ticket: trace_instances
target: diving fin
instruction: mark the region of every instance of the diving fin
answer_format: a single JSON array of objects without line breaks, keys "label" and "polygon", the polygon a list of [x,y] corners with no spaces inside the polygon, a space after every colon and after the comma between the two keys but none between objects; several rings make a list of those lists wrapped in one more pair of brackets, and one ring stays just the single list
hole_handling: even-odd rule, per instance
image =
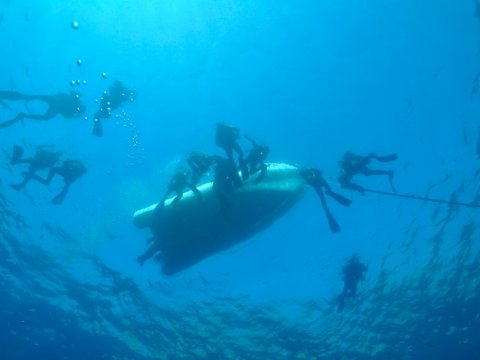
[{"label": "diving fin", "polygon": [[327,219],[332,233],[337,233],[341,231],[341,230],[339,225],[330,212],[326,212]]},{"label": "diving fin", "polygon": [[103,128],[101,123],[99,120],[95,119],[94,124],[93,131],[92,129],[92,134],[98,137],[102,137],[103,135]]},{"label": "diving fin", "polygon": [[337,202],[346,207],[349,207],[351,204],[351,200],[339,194],[335,193],[330,190],[326,190],[325,193],[337,201]]},{"label": "diving fin", "polygon": [[393,173],[394,175],[393,171],[389,171],[388,178],[389,176],[389,182],[393,191],[396,193],[397,192],[394,186],[393,181]]}]

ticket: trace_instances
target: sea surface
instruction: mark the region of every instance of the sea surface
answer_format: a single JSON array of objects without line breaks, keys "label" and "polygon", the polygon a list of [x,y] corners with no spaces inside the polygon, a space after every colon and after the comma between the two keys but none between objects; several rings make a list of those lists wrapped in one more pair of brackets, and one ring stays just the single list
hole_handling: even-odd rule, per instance
[{"label": "sea surface", "polygon": [[[334,1],[230,0],[70,0],[0,0],[0,94],[52,95],[74,91],[85,108],[72,117],[57,115],[45,120],[26,118],[0,129],[0,360],[88,359],[139,360],[235,359],[410,360],[441,359],[480,360],[480,0],[338,0]],[[215,125],[228,122],[270,148],[269,161],[321,169],[332,188],[353,201],[347,209],[328,197],[327,202],[342,231],[332,234],[320,202],[313,189],[274,224],[244,242],[216,254],[175,275],[165,276],[156,260],[139,265],[136,258],[146,250],[149,230],[134,227],[132,213],[161,199],[176,168],[194,150],[223,155],[214,142]],[[57,175],[48,186],[32,181],[19,192],[9,186],[20,182],[28,166],[11,164],[12,147],[21,145],[27,158],[40,146],[49,145],[62,152],[62,159],[80,160],[88,170],[71,187],[61,205],[50,202],[64,185]],[[382,175],[354,179],[367,188],[392,194],[343,190],[337,182],[340,159],[347,150],[361,155],[398,153],[396,162],[372,162],[372,168],[393,170],[396,192]],[[116,80],[136,93],[102,120],[103,137],[91,134],[102,96]],[[368,268],[356,294],[340,309],[336,300],[343,290],[342,267],[355,253]],[[45,102],[0,98],[0,123],[23,113],[44,113]],[[241,145],[248,150],[249,142],[242,138]]]}]

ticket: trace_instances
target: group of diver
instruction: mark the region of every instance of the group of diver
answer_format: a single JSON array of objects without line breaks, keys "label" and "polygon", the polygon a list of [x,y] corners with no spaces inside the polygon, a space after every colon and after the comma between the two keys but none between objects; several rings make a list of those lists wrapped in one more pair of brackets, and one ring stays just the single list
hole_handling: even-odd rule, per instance
[{"label": "group of diver", "polygon": [[[22,93],[15,91],[0,91],[0,105],[5,109],[12,110],[8,102],[24,101],[28,105],[29,102],[36,101],[46,104],[46,110],[42,113],[18,112],[13,118],[6,120],[0,122],[0,128],[6,128],[26,119],[39,120],[46,121],[58,116],[68,119],[76,118],[81,116],[86,112],[86,107],[81,98],[81,93],[75,91],[71,91],[67,93],[59,93],[52,95],[37,94],[31,95]],[[112,113],[119,108],[125,103],[134,101],[136,95],[136,91],[128,88],[120,81],[114,81],[112,85],[101,94],[99,107],[93,117],[93,127],[92,134],[101,137],[103,133],[102,119],[110,118]]]},{"label": "group of diver", "polygon": [[[56,150],[53,146],[47,145],[38,146],[34,156],[23,158],[24,149],[20,146],[15,145],[10,160],[11,165],[28,164],[28,170],[23,173],[23,182],[9,185],[16,190],[23,190],[30,180],[34,180],[44,185],[48,186],[56,175],[63,177],[64,187],[52,200],[53,205],[62,203],[69,190],[70,185],[86,173],[88,168],[79,160],[67,159],[60,162],[61,152]],[[28,119],[46,121],[58,116],[68,119],[79,117],[86,112],[86,107],[81,100],[81,94],[73,91],[51,95],[33,95],[25,94],[15,91],[0,91],[0,104],[4,110],[12,110],[11,102],[24,101],[27,108],[31,101],[43,103],[47,108],[42,113],[28,112],[19,112],[9,120],[0,121],[0,129],[8,127]],[[99,101],[99,107],[93,117],[93,125],[92,134],[99,137],[103,136],[103,129],[102,120],[110,118],[112,113],[128,102],[132,102],[136,96],[136,91],[128,88],[121,81],[114,81],[103,93]],[[39,176],[37,172],[47,172],[46,178]]]},{"label": "group of diver", "polygon": [[[242,148],[239,144],[240,137],[240,131],[237,127],[219,122],[216,127],[215,144],[225,151],[226,157],[215,155],[208,155],[195,151],[191,153],[186,160],[189,169],[185,166],[180,166],[174,174],[169,183],[165,194],[157,208],[158,212],[164,207],[165,202],[172,193],[177,194],[169,206],[175,206],[181,199],[185,190],[190,188],[200,201],[201,194],[197,187],[198,182],[213,166],[213,189],[218,197],[220,205],[220,213],[228,219],[227,211],[228,205],[226,198],[231,191],[242,186],[243,182],[258,173],[254,181],[256,183],[262,182],[267,170],[266,160],[270,151],[268,146],[259,144],[248,135],[243,136],[250,142],[251,147],[246,156]],[[338,181],[342,188],[357,191],[364,195],[365,188],[352,182],[353,178],[358,175],[370,176],[375,175],[382,175],[388,177],[391,187],[395,191],[393,183],[393,170],[372,170],[369,166],[372,160],[376,160],[380,162],[389,162],[397,159],[397,155],[380,156],[373,153],[364,156],[356,155],[349,151],[345,153],[340,163],[341,171]],[[332,232],[339,232],[340,228],[328,208],[325,195],[329,196],[342,205],[348,207],[352,202],[342,195],[333,191],[320,170],[311,168],[302,168],[299,173],[309,185],[313,187],[319,196],[331,228]]]},{"label": "group of diver", "polygon": [[[243,137],[252,145],[246,155],[239,143],[241,136],[241,132],[237,127],[223,123],[218,123],[215,132],[215,144],[224,150],[226,156],[214,155],[209,155],[196,151],[191,152],[186,160],[186,165],[179,166],[168,183],[165,193],[155,209],[157,215],[167,206],[176,207],[183,197],[185,190],[190,189],[200,202],[203,196],[197,187],[200,180],[213,169],[213,180],[212,189],[218,200],[219,206],[219,215],[225,219],[229,220],[228,207],[228,195],[242,186],[244,182],[255,175],[254,183],[259,183],[264,179],[268,166],[266,161],[271,149],[266,145],[260,144],[247,135]],[[383,162],[389,162],[397,159],[397,155],[379,156],[372,153],[365,156],[360,156],[347,151],[340,162],[342,171],[338,180],[341,188],[354,190],[363,194],[366,190],[361,186],[352,182],[353,178],[358,175],[370,176],[375,175],[382,175],[387,176],[394,191],[393,180],[393,170],[376,170],[369,167],[372,160]],[[325,195],[329,196],[342,205],[347,207],[351,205],[351,200],[333,191],[320,170],[312,168],[301,168],[300,174],[307,184],[314,188],[320,199],[332,232],[340,232],[340,227],[329,210]],[[152,228],[153,236],[150,240],[150,245],[144,254],[138,257],[138,261],[142,266],[145,261],[159,253],[156,237],[156,229]],[[167,200],[172,194],[176,195],[167,205]]]}]

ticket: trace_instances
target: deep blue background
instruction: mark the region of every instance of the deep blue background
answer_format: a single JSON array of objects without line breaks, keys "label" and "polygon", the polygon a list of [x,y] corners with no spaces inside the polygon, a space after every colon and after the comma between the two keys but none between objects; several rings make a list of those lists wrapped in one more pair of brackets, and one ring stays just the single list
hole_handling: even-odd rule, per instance
[{"label": "deep blue background", "polygon": [[[346,150],[362,153],[399,153],[399,159],[394,165],[396,186],[401,193],[480,203],[479,159],[476,152],[479,122],[479,94],[472,91],[479,68],[479,13],[473,0],[272,1],[226,0],[133,1],[0,1],[1,70],[0,89],[49,94],[77,89],[87,107],[87,119],[56,118],[46,122],[28,120],[0,131],[1,147],[5,154],[0,163],[0,358],[5,359],[195,359],[425,359],[479,359],[480,301],[479,210],[345,192],[354,202],[348,210],[332,203],[330,207],[343,228],[339,235],[330,234],[319,203],[312,191],[280,221],[248,242],[213,257],[172,278],[163,276],[153,261],[140,268],[134,259],[145,249],[148,232],[135,229],[130,221],[134,211],[159,199],[174,168],[193,149],[217,153],[213,140],[215,122],[231,122],[272,148],[270,160],[320,167],[333,185],[338,171],[337,161]],[[63,205],[54,207],[49,201],[62,185],[55,180],[49,189],[32,182],[25,192],[14,192],[7,184],[18,181],[21,169],[9,165],[8,156],[14,144],[22,144],[30,153],[40,144],[55,144],[68,157],[84,160],[90,171],[73,186]],[[91,136],[92,116],[98,105],[95,101],[115,79],[138,91],[136,99],[104,122],[104,138]],[[370,266],[357,299],[339,314],[332,301],[342,290],[340,267],[355,252]],[[22,102],[0,111],[2,122],[26,108]],[[369,187],[389,190],[383,179],[365,179]],[[70,82],[77,79],[88,83],[71,88]],[[69,25],[75,20],[80,23],[77,31]]]}]

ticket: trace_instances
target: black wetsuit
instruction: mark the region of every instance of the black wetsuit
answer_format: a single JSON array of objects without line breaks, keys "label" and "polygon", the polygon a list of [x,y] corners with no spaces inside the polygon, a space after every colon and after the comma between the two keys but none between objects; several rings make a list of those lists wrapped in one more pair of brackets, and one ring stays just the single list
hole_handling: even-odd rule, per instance
[{"label": "black wetsuit", "polygon": [[358,256],[354,255],[348,261],[342,268],[342,277],[344,284],[344,288],[342,294],[337,297],[338,309],[339,311],[343,310],[345,305],[345,301],[349,298],[355,298],[357,294],[358,282],[365,280],[365,273],[368,269],[365,265],[360,262]]},{"label": "black wetsuit", "polygon": [[374,154],[370,154],[367,156],[359,156],[347,151],[340,163],[341,164],[342,172],[338,179],[340,185],[344,188],[355,190],[361,192],[362,194],[366,191],[362,186],[352,183],[352,179],[357,175],[371,176],[374,175],[383,175],[388,176],[392,189],[395,191],[393,184],[393,171],[389,170],[373,170],[368,167],[372,159],[382,162],[389,162],[398,159],[396,154],[385,156],[379,156]]}]

